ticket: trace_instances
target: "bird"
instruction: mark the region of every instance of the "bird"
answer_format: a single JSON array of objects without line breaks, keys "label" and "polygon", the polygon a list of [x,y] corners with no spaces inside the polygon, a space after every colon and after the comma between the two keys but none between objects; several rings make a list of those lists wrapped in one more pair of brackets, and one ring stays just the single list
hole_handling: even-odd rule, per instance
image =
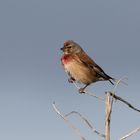
[{"label": "bird", "polygon": [[113,85],[114,85],[115,79],[105,73],[103,69],[98,65],[95,62],[82,48],[79,44],[72,40],[66,40],[64,43],[62,48],[60,48],[61,52],[62,50],[61,63],[64,69],[68,75],[69,77],[68,81],[71,83],[76,82],[84,84],[84,87],[83,87],[79,89],[79,93],[85,93],[85,90],[89,85],[98,81],[108,81]]}]

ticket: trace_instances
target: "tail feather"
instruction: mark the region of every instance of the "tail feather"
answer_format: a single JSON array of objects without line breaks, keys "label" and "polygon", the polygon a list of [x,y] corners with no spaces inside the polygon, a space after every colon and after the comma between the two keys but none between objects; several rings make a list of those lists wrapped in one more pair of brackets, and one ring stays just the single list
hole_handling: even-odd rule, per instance
[{"label": "tail feather", "polygon": [[109,79],[108,79],[111,84],[113,85],[115,84],[111,81],[112,79],[115,83],[115,79],[113,78]]},{"label": "tail feather", "polygon": [[115,78],[112,78],[112,77],[108,75],[104,72],[104,78],[109,81],[113,86],[115,84],[112,82],[116,82]]},{"label": "tail feather", "polygon": [[[118,83],[118,84],[121,83],[125,85],[128,85],[126,82],[123,81],[124,78],[118,80],[118,79],[113,78],[111,76],[110,79],[108,79],[109,81],[112,85],[114,85]],[[112,81],[114,81],[112,82]],[[113,83],[113,82],[115,82]]]},{"label": "tail feather", "polygon": [[127,83],[122,80],[128,80],[126,79],[128,78],[124,77],[120,79],[116,79],[112,80],[117,84],[117,83],[121,83],[125,85],[129,85]]},{"label": "tail feather", "polygon": [[[120,83],[122,83],[126,85],[128,84],[126,83],[123,81],[122,81],[124,78],[118,80],[114,78],[113,78],[105,73],[97,64],[96,67],[94,67],[95,72],[100,76],[102,80],[107,80],[113,85],[114,85],[119,82]],[[126,78],[125,77],[125,79],[126,79]]]}]

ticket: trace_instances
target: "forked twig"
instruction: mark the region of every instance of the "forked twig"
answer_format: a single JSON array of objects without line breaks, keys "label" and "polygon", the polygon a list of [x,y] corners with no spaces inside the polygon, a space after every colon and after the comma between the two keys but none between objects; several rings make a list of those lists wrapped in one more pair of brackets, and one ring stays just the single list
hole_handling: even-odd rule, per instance
[{"label": "forked twig", "polygon": [[118,140],[124,140],[129,137],[133,135],[139,131],[140,131],[140,127],[139,127],[135,129],[130,132]]},{"label": "forked twig", "polygon": [[[133,106],[128,102],[115,94],[115,91],[119,84],[122,83],[126,84],[126,83],[122,81],[127,78],[124,77],[116,81],[116,83],[112,91],[110,91],[106,92],[106,94],[105,98],[100,97],[93,93],[90,93],[86,90],[84,90],[84,93],[91,96],[96,98],[101,101],[105,102],[106,119],[105,120],[105,134],[102,134],[93,127],[86,118],[82,116],[79,112],[73,111],[65,115],[62,115],[62,114],[59,110],[57,106],[56,106],[54,101],[53,106],[53,107],[55,111],[69,126],[70,127],[71,127],[80,138],[82,140],[86,140],[84,136],[81,134],[80,130],[71,123],[67,117],[68,117],[73,114],[75,114],[79,116],[85,123],[90,129],[91,131],[95,133],[99,136],[103,138],[105,138],[105,140],[110,140],[110,125],[111,117],[113,102],[114,100],[118,100],[122,102],[132,109],[136,111],[140,112],[140,109],[138,109]],[[127,134],[118,140],[124,140],[129,137],[133,135],[139,131],[140,131],[140,127],[138,128],[137,128]],[[77,89],[81,89],[80,88],[74,81],[73,83]]]},{"label": "forked twig", "polygon": [[113,102],[115,98],[114,99],[115,93],[115,91],[118,86],[122,81],[124,78],[119,79],[121,80],[117,80],[117,81],[114,88],[113,87],[112,95],[112,99],[110,93],[111,92],[106,92],[105,105],[105,140],[110,140],[110,128],[111,116],[113,104]]},{"label": "forked twig", "polygon": [[84,136],[81,134],[80,130],[73,125],[66,117],[67,116],[61,115],[63,114],[59,111],[58,106],[57,108],[54,101],[53,104],[52,104],[55,111],[69,126],[70,127],[71,127],[80,138],[82,140],[86,140]]},{"label": "forked twig", "polygon": [[73,111],[69,113],[64,116],[67,117],[73,114],[75,114],[79,116],[86,124],[90,129],[91,131],[95,133],[99,136],[105,138],[105,136],[106,135],[102,134],[93,127],[89,121],[78,112],[74,111]]}]

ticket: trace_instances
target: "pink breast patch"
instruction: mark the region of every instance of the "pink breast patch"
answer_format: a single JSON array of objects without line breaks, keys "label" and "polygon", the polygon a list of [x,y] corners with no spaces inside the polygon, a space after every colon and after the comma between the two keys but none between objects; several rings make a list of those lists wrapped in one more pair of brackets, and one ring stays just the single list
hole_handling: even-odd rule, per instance
[{"label": "pink breast patch", "polygon": [[69,55],[63,55],[61,58],[62,65],[63,64],[67,64],[70,60],[71,62],[72,57]]}]

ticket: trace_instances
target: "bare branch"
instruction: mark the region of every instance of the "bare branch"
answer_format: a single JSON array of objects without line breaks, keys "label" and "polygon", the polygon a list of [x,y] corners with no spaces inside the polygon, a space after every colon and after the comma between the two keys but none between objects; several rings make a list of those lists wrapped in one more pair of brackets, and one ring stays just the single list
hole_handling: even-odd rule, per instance
[{"label": "bare branch", "polygon": [[[91,131],[95,133],[99,136],[103,138],[105,138],[105,140],[110,140],[110,127],[111,117],[112,109],[114,101],[114,100],[118,100],[122,102],[132,109],[138,112],[140,112],[140,109],[138,109],[136,108],[127,101],[123,99],[115,94],[115,91],[120,83],[126,84],[126,83],[122,81],[127,78],[125,77],[124,77],[119,80],[116,80],[116,83],[112,91],[110,91],[106,92],[106,96],[102,98],[103,97],[96,96],[96,94],[88,92],[87,90],[84,90],[84,93],[93,97],[94,97],[99,100],[103,102],[105,102],[105,134],[102,134],[93,127],[89,121],[78,112],[74,111],[71,112],[65,115],[62,115],[57,107],[56,106],[54,101],[53,106],[53,107],[55,111],[69,126],[70,127],[73,129],[80,138],[82,140],[86,140],[84,136],[81,134],[80,130],[73,125],[68,119],[67,117],[68,117],[73,114],[74,114],[78,115],[81,119],[81,120],[85,122],[85,124],[89,127]],[[133,135],[139,131],[140,131],[140,127],[139,127],[130,132],[118,140],[123,140]],[[75,83],[77,82],[73,82],[73,83],[78,90],[81,88]]]},{"label": "bare branch", "polygon": [[[105,140],[110,140],[110,126],[111,116],[113,104],[113,102],[115,98],[113,98],[114,97],[116,88],[118,87],[120,83],[126,84],[126,83],[122,81],[127,78],[125,77],[122,78],[118,80],[116,80],[116,83],[114,87],[112,92],[106,92],[105,103]],[[111,97],[112,95],[112,98]]]},{"label": "bare branch", "polygon": [[133,135],[139,131],[140,131],[140,127],[139,127],[135,129],[130,132],[118,140],[124,140],[129,137]]},{"label": "bare branch", "polygon": [[106,93],[105,104],[105,140],[110,140],[110,127],[111,115],[113,102],[113,98],[112,100],[110,100],[110,96],[109,92]]},{"label": "bare branch", "polygon": [[138,112],[140,112],[140,110],[131,105],[130,103],[118,96],[111,92],[108,93],[114,98],[114,99],[119,100],[127,105],[132,109]]},{"label": "bare branch", "polygon": [[73,111],[69,113],[64,116],[67,117],[73,114],[75,114],[79,116],[86,124],[90,129],[91,131],[95,133],[99,136],[105,138],[105,135],[100,133],[100,132],[95,129],[91,124],[92,123],[88,123],[90,122],[78,112],[74,111]]},{"label": "bare branch", "polygon": [[86,140],[84,136],[81,134],[80,130],[73,125],[63,114],[62,116],[62,112],[61,114],[59,110],[56,106],[54,101],[52,105],[56,113],[70,126],[68,127],[71,127],[80,138],[82,140]]},{"label": "bare branch", "polygon": [[[105,99],[96,95],[96,94],[88,92],[87,90],[84,90],[84,94],[87,94],[88,95],[96,98],[99,99],[99,100],[104,102]],[[80,89],[80,88],[74,81],[73,83],[78,90]]]}]

